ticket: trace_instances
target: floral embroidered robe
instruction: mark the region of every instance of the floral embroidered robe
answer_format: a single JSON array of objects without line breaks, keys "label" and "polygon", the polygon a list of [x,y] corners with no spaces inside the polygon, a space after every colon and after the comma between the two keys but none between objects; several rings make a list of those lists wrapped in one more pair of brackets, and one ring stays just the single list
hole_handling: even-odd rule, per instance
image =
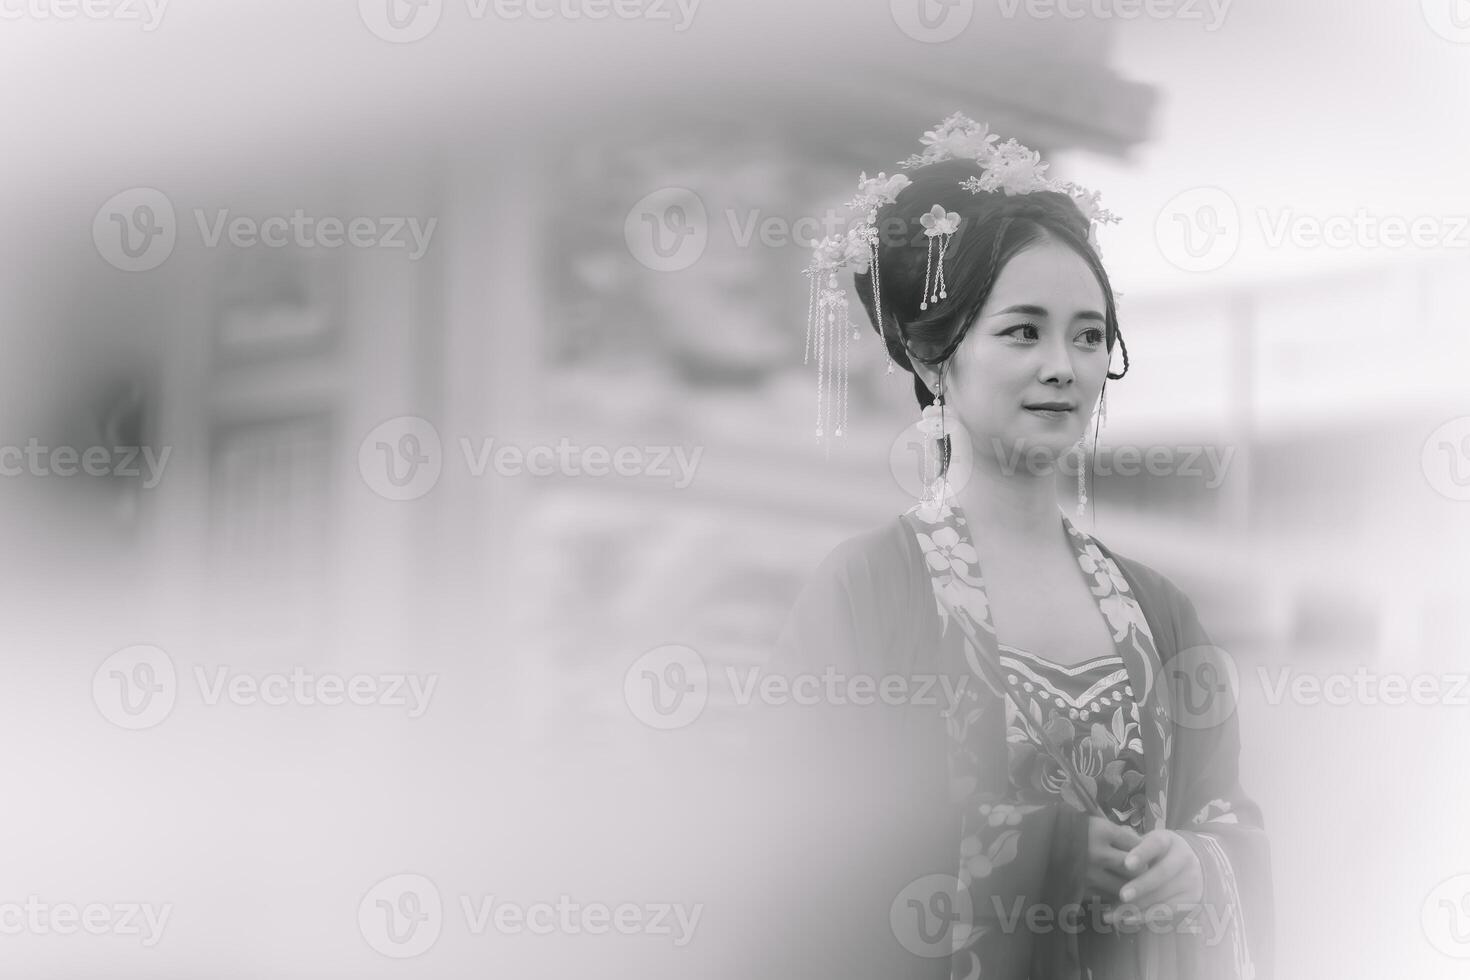
[{"label": "floral embroidered robe", "polygon": [[[1136,703],[1137,731],[1091,725],[1089,755],[1116,758],[1123,742],[1142,743],[1146,782],[1138,787],[1145,831],[1159,826],[1179,831],[1198,856],[1204,879],[1203,902],[1190,916],[1098,939],[1095,927],[1078,928],[1087,900],[1083,879],[1088,813],[1067,791],[1051,803],[1020,802],[1009,781],[1017,751],[1036,751],[1036,745],[1007,745],[1018,708],[969,636],[995,650],[978,560],[960,510],[916,507],[895,522],[848,540],[832,552],[804,587],[778,639],[771,667],[777,672],[910,679],[907,692],[939,695],[869,708],[847,706],[811,716],[797,738],[822,745],[788,745],[793,754],[809,749],[831,776],[831,797],[871,833],[861,852],[822,863],[809,927],[792,936],[793,951],[806,939],[823,950],[800,964],[806,976],[1080,979],[1122,976],[1164,980],[1270,980],[1274,948],[1274,915],[1269,848],[1259,807],[1244,793],[1238,777],[1239,721],[1232,690],[1223,690],[1222,652],[1212,645],[1188,597],[1160,572],[1109,550],[1060,516],[1082,574],[1112,631]],[[953,920],[944,940],[929,947],[905,934],[928,912]],[[953,895],[914,895],[915,883],[943,875],[953,879]],[[1025,726],[1040,738],[1078,733],[1052,716]],[[1078,775],[1099,792],[1120,767]],[[1197,695],[1216,687],[1214,703]]]}]

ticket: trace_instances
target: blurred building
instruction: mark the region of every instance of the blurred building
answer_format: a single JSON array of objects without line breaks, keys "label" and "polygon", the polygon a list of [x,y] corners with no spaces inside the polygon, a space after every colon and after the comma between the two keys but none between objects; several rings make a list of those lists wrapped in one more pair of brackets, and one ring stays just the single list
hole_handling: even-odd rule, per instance
[{"label": "blurred building", "polygon": [[[807,573],[837,541],[908,506],[888,456],[914,412],[907,380],[884,376],[882,351],[866,329],[852,362],[853,434],[828,458],[811,443],[812,375],[802,364],[805,248],[794,230],[844,203],[858,170],[893,169],[923,129],[959,108],[1046,154],[1077,149],[1123,157],[1150,137],[1157,93],[1111,62],[1109,20],[999,22],[974,29],[989,45],[896,43],[893,23],[861,22],[835,45],[825,13],[795,8],[777,32],[759,10],[668,50],[641,35],[615,51],[571,34],[563,58],[606,56],[606,87],[550,72],[539,86],[515,86],[539,58],[495,39],[504,60],[485,59],[481,42],[435,48],[440,72],[369,118],[347,112],[319,135],[281,129],[254,151],[135,154],[125,173],[90,173],[30,213],[23,241],[55,276],[14,283],[18,343],[41,336],[76,352],[17,428],[75,440],[79,425],[173,450],[168,477],[154,489],[115,485],[107,498],[43,502],[107,533],[85,539],[135,598],[140,623],[167,622],[172,642],[265,657],[452,659],[484,684],[484,696],[539,731],[549,716],[525,705],[569,697],[619,710],[617,676],[644,649],[685,642],[717,661],[759,661]],[[1451,375],[1408,382],[1404,361],[1358,355],[1404,307],[1447,344],[1465,303],[1454,275],[1425,267],[1352,278],[1123,301],[1134,374],[1112,388],[1104,443],[1234,451],[1219,486],[1177,477],[1101,477],[1097,534],[1184,584],[1220,644],[1268,653],[1285,642],[1376,649],[1385,631],[1416,622],[1427,639],[1453,627],[1452,591],[1404,595],[1385,589],[1368,567],[1363,549],[1389,554],[1391,539],[1361,541],[1353,531],[1406,471],[1364,467],[1458,393]],[[208,246],[205,233],[223,209],[230,215],[396,216],[438,221],[422,258],[400,249]],[[699,467],[685,486],[668,474],[512,476],[472,471],[489,439],[503,444],[682,448]],[[159,185],[175,208],[179,241],[162,267],[136,274],[108,266],[84,231],[122,180]],[[426,420],[438,435],[441,478],[419,499],[389,500],[363,468],[405,445],[372,433],[405,415]],[[1415,531],[1435,528],[1443,499],[1423,494]],[[698,253],[685,264],[667,255],[690,233]],[[678,51],[653,70],[649,51]],[[1422,392],[1423,404],[1399,404],[1402,391]]]}]

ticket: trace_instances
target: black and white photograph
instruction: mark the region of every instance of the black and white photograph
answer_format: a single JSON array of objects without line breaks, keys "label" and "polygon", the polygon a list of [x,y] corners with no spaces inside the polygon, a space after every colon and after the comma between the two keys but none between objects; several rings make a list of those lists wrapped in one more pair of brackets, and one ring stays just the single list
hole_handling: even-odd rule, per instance
[{"label": "black and white photograph", "polygon": [[10,557],[0,594],[0,977],[18,980],[1296,980],[1451,980],[1470,969],[1470,0],[0,0],[0,407],[0,529]]}]

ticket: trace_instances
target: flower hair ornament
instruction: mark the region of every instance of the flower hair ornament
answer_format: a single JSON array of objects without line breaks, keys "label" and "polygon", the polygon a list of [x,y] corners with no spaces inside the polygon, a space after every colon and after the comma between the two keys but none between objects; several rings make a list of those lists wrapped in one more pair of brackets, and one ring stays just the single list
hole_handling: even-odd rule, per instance
[{"label": "flower hair ornament", "polygon": [[[857,194],[846,205],[854,218],[844,235],[828,236],[814,245],[811,263],[804,273],[811,281],[804,363],[817,362],[817,413],[815,433],[818,440],[844,436],[848,420],[848,370],[850,342],[859,339],[861,333],[850,323],[848,297],[837,276],[840,269],[871,276],[874,313],[881,333],[884,325],[880,286],[878,212],[883,205],[895,203],[898,195],[913,182],[904,173],[868,175],[860,174]],[[1096,226],[1121,220],[1099,205],[1099,193],[1045,176],[1049,165],[1041,161],[1040,154],[1011,139],[997,145],[998,138],[987,127],[956,111],[921,137],[922,150],[899,163],[905,171],[953,159],[974,160],[982,173],[958,183],[974,194],[999,191],[1008,196],[1045,191],[1067,194],[1088,221],[1088,244],[1097,251]],[[943,262],[951,237],[959,229],[960,215],[937,204],[919,218],[929,243],[922,310],[948,297]],[[886,374],[894,374],[895,363],[890,352]],[[900,326],[900,340],[906,350],[909,346]]]},{"label": "flower hair ornament", "polygon": [[[928,213],[921,216],[920,220],[928,240],[924,294],[920,305],[920,309],[927,309],[930,302],[936,302],[947,297],[944,282],[942,260],[952,235],[959,229],[960,215],[956,212],[946,212],[941,205],[935,204]],[[934,254],[936,237],[939,241],[939,259],[935,261]],[[933,291],[931,296],[931,267],[936,267],[933,277],[934,282]]]}]

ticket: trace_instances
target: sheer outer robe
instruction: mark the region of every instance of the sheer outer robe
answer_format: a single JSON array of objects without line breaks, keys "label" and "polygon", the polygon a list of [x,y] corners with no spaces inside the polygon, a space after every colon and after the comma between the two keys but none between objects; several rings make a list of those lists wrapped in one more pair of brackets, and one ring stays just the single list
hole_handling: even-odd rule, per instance
[{"label": "sheer outer robe", "polygon": [[[944,679],[960,676],[954,634],[941,644],[939,619],[922,553],[907,526],[898,520],[844,542],[825,559],[801,592],[777,641],[773,672],[829,678],[816,706],[787,705],[774,712],[781,767],[802,775],[792,810],[792,839],[807,842],[791,871],[800,873],[776,905],[790,904],[791,920],[778,927],[770,963],[799,967],[816,976],[948,977],[948,959],[920,957],[904,948],[889,921],[890,906],[908,883],[925,874],[954,873],[958,865],[959,819],[949,803],[946,736],[935,705],[945,703]],[[1174,724],[1167,826],[1181,833],[1201,859],[1206,907],[1244,927],[1220,932],[1202,915],[1200,936],[1170,934],[1151,941],[1163,975],[1203,980],[1253,975],[1264,980],[1272,976],[1274,925],[1269,849],[1260,810],[1239,786],[1239,711],[1220,724],[1199,728]],[[1188,597],[1160,572],[1096,544],[1117,563],[1147,619],[1166,671],[1177,652],[1211,644]],[[1044,870],[1038,901],[1055,909],[1081,900],[1087,815],[1057,803],[1048,854],[1027,856]],[[1060,932],[1043,935],[1016,929],[993,976],[1065,975]],[[886,678],[911,678],[903,698],[874,696]],[[873,678],[873,683],[847,684],[851,678]]]}]

